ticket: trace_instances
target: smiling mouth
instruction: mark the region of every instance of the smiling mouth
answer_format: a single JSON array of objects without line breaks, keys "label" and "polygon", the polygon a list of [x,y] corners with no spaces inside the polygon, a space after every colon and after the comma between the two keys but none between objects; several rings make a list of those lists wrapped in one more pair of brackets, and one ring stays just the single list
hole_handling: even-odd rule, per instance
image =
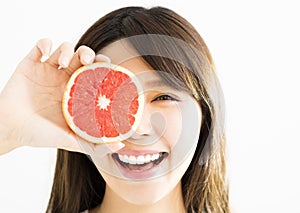
[{"label": "smiling mouth", "polygon": [[130,171],[131,172],[142,172],[150,170],[158,165],[165,159],[169,156],[167,152],[159,152],[159,153],[143,155],[136,156],[132,155],[122,155],[117,153],[113,153],[112,156],[123,168]]}]

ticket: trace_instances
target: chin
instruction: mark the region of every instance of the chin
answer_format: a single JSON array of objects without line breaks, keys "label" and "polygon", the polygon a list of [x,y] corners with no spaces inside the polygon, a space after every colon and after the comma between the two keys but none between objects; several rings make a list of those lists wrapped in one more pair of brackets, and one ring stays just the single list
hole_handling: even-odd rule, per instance
[{"label": "chin", "polygon": [[133,182],[126,182],[120,183],[119,181],[118,187],[114,187],[113,191],[123,200],[129,203],[140,206],[152,205],[161,201],[165,199],[174,192],[176,191],[181,193],[181,188],[180,179],[176,181],[173,179],[171,182],[169,178],[165,177],[158,178],[154,180],[147,181]]},{"label": "chin", "polygon": [[122,197],[122,199],[129,203],[140,206],[154,205],[153,204],[157,203],[164,198],[164,196],[158,195],[150,195],[149,193],[147,196],[145,192],[144,194],[140,195],[136,195],[128,196],[128,194]]},{"label": "chin", "polygon": [[162,200],[170,194],[170,192],[179,187],[181,187],[180,178],[175,178],[178,180],[173,179],[172,182],[168,176],[168,175],[152,180],[144,181],[131,181],[121,180],[112,176],[108,177],[104,174],[103,174],[105,181],[106,179],[107,189],[120,198],[128,203],[136,205],[151,205],[156,203]]}]

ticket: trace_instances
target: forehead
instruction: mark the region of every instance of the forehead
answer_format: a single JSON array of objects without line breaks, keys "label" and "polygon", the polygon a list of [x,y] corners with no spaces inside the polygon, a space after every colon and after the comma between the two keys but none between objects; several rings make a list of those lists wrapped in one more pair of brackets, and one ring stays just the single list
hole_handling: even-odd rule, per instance
[{"label": "forehead", "polygon": [[[98,53],[108,56],[111,59],[112,63],[118,65],[123,66],[126,68],[123,64],[132,66],[133,63],[126,63],[137,57],[140,57],[139,53],[132,47],[130,43],[129,43],[125,40],[119,40],[117,41],[112,43],[108,45],[99,51]],[[150,69],[150,67],[146,67],[147,65],[145,64],[144,68]],[[134,61],[137,62],[137,60]]]},{"label": "forehead", "polygon": [[123,40],[122,41],[118,41],[111,44],[100,50],[98,53],[108,56],[111,60],[111,63],[121,66],[129,70],[136,75],[143,85],[149,87],[157,87],[166,86],[162,79],[152,67],[147,63],[144,60],[130,44]]}]

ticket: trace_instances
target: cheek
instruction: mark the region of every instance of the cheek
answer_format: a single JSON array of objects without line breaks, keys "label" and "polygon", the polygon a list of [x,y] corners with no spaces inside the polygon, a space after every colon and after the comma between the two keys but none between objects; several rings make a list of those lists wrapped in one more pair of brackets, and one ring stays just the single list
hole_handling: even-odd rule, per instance
[{"label": "cheek", "polygon": [[182,114],[179,107],[177,106],[173,108],[168,110],[162,111],[163,116],[165,121],[165,125],[164,130],[162,137],[164,142],[168,144],[168,146],[172,149],[177,143],[180,139],[180,136],[183,129],[182,121]]},{"label": "cheek", "polygon": [[186,101],[180,105],[179,103],[177,107],[172,109],[173,110],[164,111],[163,114],[165,118],[166,126],[165,131],[161,139],[170,148],[169,163],[169,168],[173,170],[175,168],[187,161],[187,159],[193,155],[198,142],[200,131],[202,117],[201,110],[199,106],[195,101],[191,99]]},{"label": "cheek", "polygon": [[164,109],[161,108],[159,111],[161,115],[161,120],[156,120],[153,124],[157,126],[158,131],[156,132],[161,132],[162,139],[171,149],[179,143],[183,144],[193,146],[197,143],[200,131],[202,116],[201,110],[198,104],[191,98],[184,101],[186,102],[178,103],[171,107]]}]

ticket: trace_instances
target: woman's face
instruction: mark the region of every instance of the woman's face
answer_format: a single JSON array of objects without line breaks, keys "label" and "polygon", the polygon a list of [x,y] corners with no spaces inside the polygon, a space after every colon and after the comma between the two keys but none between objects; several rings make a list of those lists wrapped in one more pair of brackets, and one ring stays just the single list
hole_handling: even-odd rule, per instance
[{"label": "woman's face", "polygon": [[145,101],[142,118],[135,132],[131,137],[124,141],[125,147],[115,153],[112,153],[100,158],[96,156],[90,156],[106,182],[107,186],[106,194],[110,192],[116,194],[121,198],[129,202],[139,204],[147,204],[156,202],[164,197],[172,191],[176,189],[180,189],[180,181],[191,161],[195,151],[200,131],[201,119],[202,116],[200,106],[190,94],[184,91],[177,90],[165,84],[157,73],[158,71],[153,70],[142,58],[136,55],[130,47],[123,43],[117,42],[106,47],[99,52],[111,58],[113,64],[117,64],[133,72],[139,80],[143,89],[143,95]]}]

